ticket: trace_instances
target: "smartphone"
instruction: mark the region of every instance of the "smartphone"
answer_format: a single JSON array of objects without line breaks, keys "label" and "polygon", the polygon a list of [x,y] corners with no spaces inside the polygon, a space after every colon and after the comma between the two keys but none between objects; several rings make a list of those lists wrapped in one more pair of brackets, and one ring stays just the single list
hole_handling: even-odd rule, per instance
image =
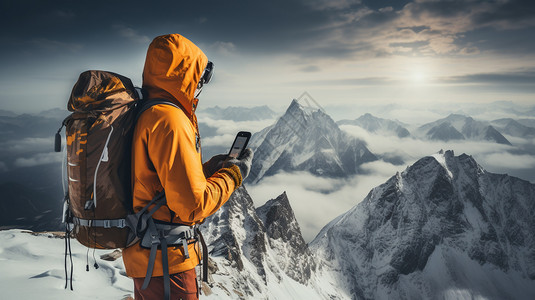
[{"label": "smartphone", "polygon": [[228,155],[232,158],[238,158],[242,153],[246,147],[248,143],[252,133],[244,131],[240,131],[236,136],[236,137],[230,150]]}]

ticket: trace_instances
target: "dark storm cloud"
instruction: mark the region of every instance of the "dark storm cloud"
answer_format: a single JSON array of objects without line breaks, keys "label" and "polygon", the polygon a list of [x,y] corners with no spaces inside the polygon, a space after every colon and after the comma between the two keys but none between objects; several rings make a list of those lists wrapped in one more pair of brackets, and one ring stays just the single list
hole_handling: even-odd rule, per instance
[{"label": "dark storm cloud", "polygon": [[300,1],[205,1],[201,4],[194,2],[170,1],[130,1],[126,4],[119,1],[22,1],[3,2],[0,13],[1,41],[8,46],[0,50],[6,52],[17,53],[20,42],[32,38],[47,39],[64,43],[99,44],[115,44],[138,40],[166,33],[178,32],[199,42],[206,43],[219,41],[230,42],[247,51],[270,52],[284,52],[299,44],[300,40],[318,38],[315,28],[329,23],[329,14],[312,9]]},{"label": "dark storm cloud", "polygon": [[472,8],[476,5],[478,5],[478,1],[448,0],[442,1],[415,1],[407,6],[407,10],[409,10],[413,16],[418,19],[427,14],[436,17],[447,18],[451,18],[470,12]]},{"label": "dark storm cloud", "polygon": [[500,24],[507,27],[516,27],[528,24],[535,25],[534,15],[535,17],[535,2],[528,0],[512,0],[505,2],[499,2],[489,10],[478,12],[474,17],[474,23],[479,26],[488,25]]},{"label": "dark storm cloud", "polygon": [[[464,35],[480,28],[491,26],[499,29],[530,28],[534,26],[534,4],[530,1],[521,0],[501,1],[436,1],[432,0],[400,1],[302,0],[278,1],[205,1],[200,4],[193,2],[171,1],[130,1],[126,4],[119,1],[33,1],[23,0],[19,1],[5,1],[1,4],[0,23],[2,30],[0,40],[3,45],[0,54],[20,55],[20,44],[27,40],[47,41],[44,45],[65,44],[67,49],[72,49],[73,45],[95,49],[94,44],[100,44],[113,46],[128,43],[146,45],[150,39],[157,35],[173,32],[181,33],[199,42],[210,45],[215,42],[233,43],[238,51],[269,54],[290,53],[306,58],[326,57],[339,58],[371,57],[397,53],[396,47],[401,44],[428,41],[427,53],[462,53]],[[39,49],[27,50],[35,52]]]}]

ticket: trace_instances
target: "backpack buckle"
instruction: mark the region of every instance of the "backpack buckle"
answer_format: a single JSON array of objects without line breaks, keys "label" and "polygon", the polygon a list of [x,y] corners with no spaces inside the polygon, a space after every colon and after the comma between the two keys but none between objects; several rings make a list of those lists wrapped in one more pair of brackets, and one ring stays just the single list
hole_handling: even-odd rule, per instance
[{"label": "backpack buckle", "polygon": [[111,220],[103,220],[103,227],[106,228],[111,228]]},{"label": "backpack buckle", "polygon": [[119,218],[117,227],[120,228],[125,228],[126,226],[126,219],[120,219]]}]

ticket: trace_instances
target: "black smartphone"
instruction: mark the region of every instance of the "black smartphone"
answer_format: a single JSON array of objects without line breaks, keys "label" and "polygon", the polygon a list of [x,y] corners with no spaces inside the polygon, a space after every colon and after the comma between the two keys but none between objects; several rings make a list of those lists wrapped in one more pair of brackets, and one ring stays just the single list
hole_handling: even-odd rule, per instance
[{"label": "black smartphone", "polygon": [[230,150],[228,155],[232,158],[238,158],[242,153],[245,148],[246,148],[252,133],[244,131],[240,131],[236,136],[236,137]]}]

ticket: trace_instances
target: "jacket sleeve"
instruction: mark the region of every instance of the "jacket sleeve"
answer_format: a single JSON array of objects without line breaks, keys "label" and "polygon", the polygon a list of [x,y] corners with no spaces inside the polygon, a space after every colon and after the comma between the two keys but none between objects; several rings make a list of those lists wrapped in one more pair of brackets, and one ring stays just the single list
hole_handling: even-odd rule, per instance
[{"label": "jacket sleeve", "polygon": [[176,108],[166,105],[156,105],[152,114],[153,123],[147,135],[147,150],[156,172],[165,191],[168,206],[175,214],[179,222],[188,223],[195,223],[201,221],[215,212],[228,200],[232,193],[241,183],[242,179],[239,169],[235,166],[218,171],[209,178],[205,178],[201,160],[201,156],[197,149],[197,138],[196,131],[193,125],[184,113]]}]

